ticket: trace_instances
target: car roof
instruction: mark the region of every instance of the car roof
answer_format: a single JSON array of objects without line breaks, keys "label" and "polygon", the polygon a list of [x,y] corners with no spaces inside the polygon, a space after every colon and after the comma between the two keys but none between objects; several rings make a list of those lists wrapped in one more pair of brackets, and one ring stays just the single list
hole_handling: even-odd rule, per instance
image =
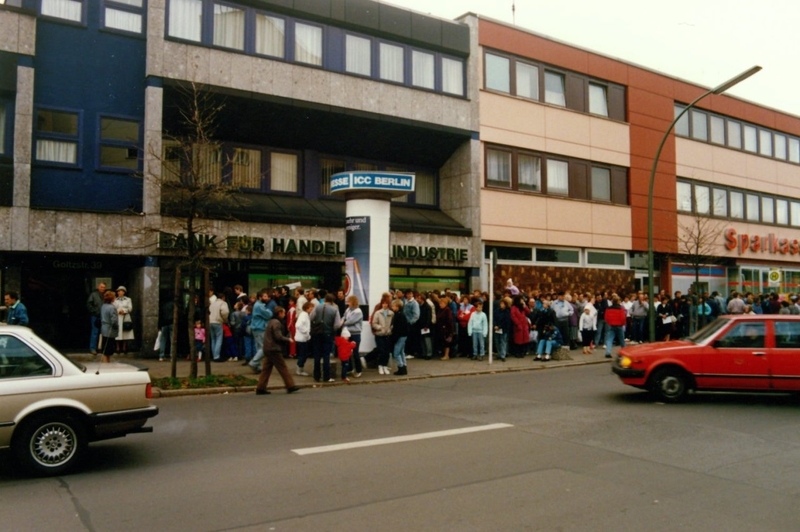
[{"label": "car roof", "polygon": [[773,321],[777,320],[786,321],[784,320],[800,321],[800,315],[782,314],[755,314],[727,315],[728,314],[719,316],[722,318],[734,321]]}]

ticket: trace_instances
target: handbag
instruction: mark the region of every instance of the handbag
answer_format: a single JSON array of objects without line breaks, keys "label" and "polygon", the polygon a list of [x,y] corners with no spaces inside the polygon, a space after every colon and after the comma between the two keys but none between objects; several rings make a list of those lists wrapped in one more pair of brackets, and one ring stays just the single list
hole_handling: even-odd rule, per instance
[{"label": "handbag", "polygon": [[122,330],[125,331],[132,331],[133,329],[133,325],[132,321],[124,321],[122,325]]}]

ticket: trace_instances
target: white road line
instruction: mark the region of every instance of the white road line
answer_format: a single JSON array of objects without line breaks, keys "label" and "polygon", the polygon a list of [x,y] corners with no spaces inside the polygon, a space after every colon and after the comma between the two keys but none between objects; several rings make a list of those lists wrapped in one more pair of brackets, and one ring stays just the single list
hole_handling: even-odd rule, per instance
[{"label": "white road line", "polygon": [[512,424],[498,423],[489,425],[424,433],[402,436],[360,441],[347,443],[324,446],[291,450],[298,455],[305,455],[322,453],[382,445],[442,437],[513,427]]}]

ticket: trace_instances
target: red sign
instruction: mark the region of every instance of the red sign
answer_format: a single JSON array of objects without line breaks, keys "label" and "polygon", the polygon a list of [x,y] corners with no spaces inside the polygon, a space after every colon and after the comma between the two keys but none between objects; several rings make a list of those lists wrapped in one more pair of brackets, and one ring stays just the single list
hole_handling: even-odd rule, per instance
[{"label": "red sign", "polygon": [[773,233],[766,235],[758,235],[738,234],[735,228],[728,228],[724,233],[726,250],[738,250],[739,256],[747,252],[792,255],[796,255],[800,254],[800,240],[796,239],[780,238]]}]

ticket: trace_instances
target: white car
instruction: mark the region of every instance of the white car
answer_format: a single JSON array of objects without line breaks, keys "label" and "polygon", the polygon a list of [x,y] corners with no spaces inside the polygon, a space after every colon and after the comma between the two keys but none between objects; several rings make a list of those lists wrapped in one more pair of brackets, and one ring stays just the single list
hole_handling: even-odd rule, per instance
[{"label": "white car", "polygon": [[89,442],[119,437],[138,432],[152,432],[152,427],[144,427],[147,420],[158,414],[158,408],[150,404],[152,391],[149,373],[131,365],[116,363],[102,364],[98,363],[78,364],[60,353],[25,327],[0,325],[0,448],[10,448],[20,464],[30,473],[40,476],[62,475],[78,465],[84,456]]}]

